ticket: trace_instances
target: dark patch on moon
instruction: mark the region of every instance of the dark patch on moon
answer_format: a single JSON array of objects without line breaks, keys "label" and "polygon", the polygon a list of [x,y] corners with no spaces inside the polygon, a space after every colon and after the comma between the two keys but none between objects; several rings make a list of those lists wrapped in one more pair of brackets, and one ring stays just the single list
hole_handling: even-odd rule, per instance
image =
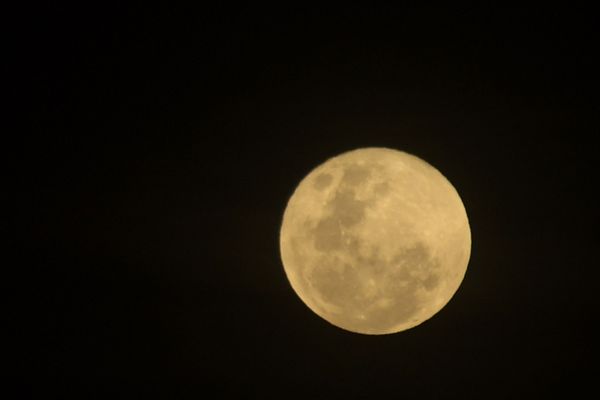
[{"label": "dark patch on moon", "polygon": [[320,220],[314,230],[314,244],[316,249],[320,251],[330,251],[339,249],[342,244],[342,236],[341,229],[338,219],[331,217]]},{"label": "dark patch on moon", "polygon": [[407,273],[411,270],[420,272],[421,278],[415,278],[426,290],[430,291],[434,289],[438,286],[440,280],[439,273],[440,266],[438,261],[431,257],[431,255],[428,249],[422,242],[418,242],[417,244],[399,253],[393,258],[392,263],[401,266],[401,270]]},{"label": "dark patch on moon", "polygon": [[365,202],[356,199],[353,191],[349,190],[344,190],[337,193],[334,199],[329,203],[333,213],[332,217],[338,220],[341,225],[346,228],[355,225],[364,218],[365,210],[366,206]]},{"label": "dark patch on moon", "polygon": [[438,286],[439,282],[439,276],[438,276],[434,274],[430,274],[428,277],[420,281],[426,290],[430,291],[434,289]]},{"label": "dark patch on moon", "polygon": [[353,164],[346,166],[343,175],[342,182],[347,185],[352,186],[358,185],[364,182],[370,177],[371,171],[369,168]]},{"label": "dark patch on moon", "polygon": [[329,174],[325,173],[322,173],[316,177],[314,181],[314,185],[315,189],[321,191],[328,187],[332,182],[333,181],[333,177]]},{"label": "dark patch on moon", "polygon": [[337,192],[332,200],[330,200],[326,207],[330,210],[330,214],[319,221],[313,231],[314,241],[315,248],[320,251],[330,251],[340,249],[343,244],[342,235],[343,229],[349,228],[357,224],[364,219],[366,203],[356,198],[353,190],[344,189]]},{"label": "dark patch on moon", "polygon": [[389,184],[388,182],[381,182],[374,185],[374,193],[379,196],[383,196],[389,193],[390,189]]}]

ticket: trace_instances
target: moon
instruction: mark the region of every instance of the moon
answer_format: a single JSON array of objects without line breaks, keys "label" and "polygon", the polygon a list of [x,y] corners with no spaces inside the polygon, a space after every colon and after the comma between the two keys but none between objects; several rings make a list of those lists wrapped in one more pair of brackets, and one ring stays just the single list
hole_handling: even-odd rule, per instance
[{"label": "moon", "polygon": [[333,325],[351,332],[375,335],[396,333],[415,327],[435,315],[447,304],[458,289],[465,275],[471,251],[471,234],[465,207],[455,188],[438,170],[420,158],[402,151],[386,148],[373,147],[353,150],[331,158],[315,168],[300,182],[286,205],[280,232],[280,251],[285,273],[294,291],[312,311]]}]

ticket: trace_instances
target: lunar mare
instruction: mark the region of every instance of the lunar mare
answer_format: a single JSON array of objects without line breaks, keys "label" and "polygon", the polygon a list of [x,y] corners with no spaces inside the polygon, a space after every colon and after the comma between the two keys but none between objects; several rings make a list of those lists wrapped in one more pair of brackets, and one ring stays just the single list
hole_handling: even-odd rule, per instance
[{"label": "lunar mare", "polygon": [[311,171],[300,183],[289,200],[283,218],[280,234],[280,250],[284,269],[293,289],[308,307],[331,324],[350,331],[365,334],[387,334],[409,329],[430,318],[446,305],[461,284],[466,271],[471,249],[471,235],[466,211],[456,190],[438,170],[419,158],[404,152],[385,148],[365,148],[344,153],[328,160]]}]

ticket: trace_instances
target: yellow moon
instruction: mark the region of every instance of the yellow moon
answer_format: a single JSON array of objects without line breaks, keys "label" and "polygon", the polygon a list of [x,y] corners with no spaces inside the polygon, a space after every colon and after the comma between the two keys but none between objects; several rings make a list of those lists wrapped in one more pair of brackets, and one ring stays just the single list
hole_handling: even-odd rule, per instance
[{"label": "yellow moon", "polygon": [[439,171],[422,159],[404,152],[386,148],[360,148],[329,159],[310,172],[300,183],[289,200],[284,213],[280,234],[280,251],[285,272],[294,291],[309,308],[331,324],[349,331],[365,334],[389,334],[412,328],[430,318],[445,306],[458,289],[465,275],[471,251],[471,234],[465,208],[455,188]]}]

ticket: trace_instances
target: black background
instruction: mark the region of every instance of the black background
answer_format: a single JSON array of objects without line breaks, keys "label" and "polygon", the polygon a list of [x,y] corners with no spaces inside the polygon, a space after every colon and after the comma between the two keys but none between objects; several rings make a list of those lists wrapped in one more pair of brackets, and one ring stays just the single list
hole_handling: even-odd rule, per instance
[{"label": "black background", "polygon": [[[9,13],[9,114],[21,116],[7,146],[10,208],[7,227],[15,258],[4,267],[19,274],[6,282],[17,290],[9,312],[9,325],[19,354],[12,369],[22,393],[111,397],[165,393],[169,398],[208,396],[215,398],[515,398],[577,392],[587,387],[593,356],[592,323],[597,311],[596,203],[594,199],[598,102],[597,30],[590,10],[490,6],[480,6],[310,9],[237,6],[182,8],[175,7],[54,5]],[[344,151],[367,146],[391,147],[419,155],[442,171],[460,192],[470,219],[473,242],[470,266],[461,288],[441,313],[415,329],[391,336],[363,336],[341,330],[316,317],[293,292],[283,272],[278,249],[278,232],[284,208],[297,183],[317,164]]]}]

